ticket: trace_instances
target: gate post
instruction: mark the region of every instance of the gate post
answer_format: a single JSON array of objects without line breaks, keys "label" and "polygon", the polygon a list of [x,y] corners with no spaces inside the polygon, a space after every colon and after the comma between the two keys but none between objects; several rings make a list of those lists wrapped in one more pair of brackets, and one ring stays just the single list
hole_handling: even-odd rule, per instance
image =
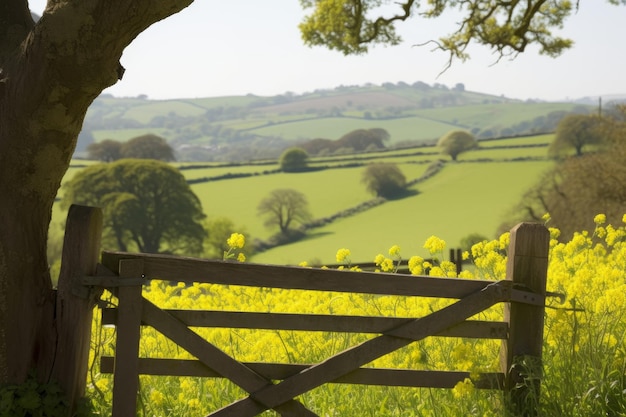
[{"label": "gate post", "polygon": [[[135,416],[139,384],[138,362],[142,308],[142,284],[119,286],[117,294],[118,299],[117,332],[114,367],[112,417],[118,417]],[[143,259],[121,259],[119,263],[119,278],[140,278],[143,274]]]},{"label": "gate post", "polygon": [[[539,397],[542,373],[542,354],[545,306],[508,302],[504,308],[504,320],[509,323],[509,332],[508,339],[503,341],[500,359],[502,371],[505,375],[505,400],[508,416],[538,416]],[[546,294],[547,271],[550,235],[548,231],[543,225],[536,223],[520,223],[511,230],[506,273],[506,279],[512,281],[514,288],[538,294],[544,298]]]},{"label": "gate post", "polygon": [[94,275],[99,258],[102,228],[102,209],[95,207],[72,205],[68,212],[64,238],[61,268],[58,281],[56,303],[57,349],[51,376],[61,385],[70,404],[70,415],[74,412],[78,400],[84,397],[87,379],[93,310],[101,292],[94,290],[90,290],[82,285],[81,280],[84,276]]}]

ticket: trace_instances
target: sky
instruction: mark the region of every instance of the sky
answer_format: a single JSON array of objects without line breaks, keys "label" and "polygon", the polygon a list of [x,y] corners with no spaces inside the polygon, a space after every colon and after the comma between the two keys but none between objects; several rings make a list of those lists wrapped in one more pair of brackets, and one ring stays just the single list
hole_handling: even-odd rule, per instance
[{"label": "sky", "polygon": [[[415,46],[450,33],[455,23],[454,17],[446,16],[439,19],[412,19],[397,26],[404,42],[396,46],[371,48],[367,55],[349,56],[320,47],[311,48],[303,45],[298,28],[304,14],[298,0],[198,0],[186,9],[148,28],[125,50],[120,63],[127,69],[123,79],[103,92],[119,97],[132,97],[144,94],[153,99],[211,97],[252,94],[262,96],[271,96],[288,92],[300,94],[318,89],[330,89],[340,86],[422,81],[428,84],[440,83],[451,87],[462,82],[466,90],[521,99],[564,101],[587,97],[626,95],[626,23],[626,6],[614,6],[603,0],[581,0],[578,12],[567,20],[560,34],[574,40],[574,46],[556,59],[540,55],[537,48],[529,48],[513,60],[506,59],[495,63],[497,57],[486,47],[474,46],[469,49],[471,60],[454,62],[451,68],[441,74],[447,63],[448,55],[429,46]],[[29,0],[31,10],[40,14],[45,7],[45,0]]]}]

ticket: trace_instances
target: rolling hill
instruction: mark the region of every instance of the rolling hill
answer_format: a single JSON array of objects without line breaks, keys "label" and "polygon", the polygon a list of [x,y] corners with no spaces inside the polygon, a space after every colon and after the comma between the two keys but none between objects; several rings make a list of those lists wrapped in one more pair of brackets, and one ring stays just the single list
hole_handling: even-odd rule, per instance
[{"label": "rolling hill", "polygon": [[99,96],[89,109],[78,144],[76,157],[84,156],[88,143],[109,138],[124,141],[150,132],[163,137],[175,148],[181,161],[246,161],[276,157],[286,148],[315,138],[336,139],[351,131],[358,129],[383,128],[391,134],[388,146],[394,148],[430,143],[452,129],[468,129],[480,139],[522,135],[553,131],[559,119],[569,112],[589,112],[595,110],[594,105],[524,101],[466,91],[460,83],[452,89],[440,84],[431,86],[419,81],[411,85],[405,83],[340,87],[330,90],[319,90],[299,95],[288,93],[272,97],[246,96],[166,100],[151,100],[144,96],[132,98],[118,98],[108,95]]}]

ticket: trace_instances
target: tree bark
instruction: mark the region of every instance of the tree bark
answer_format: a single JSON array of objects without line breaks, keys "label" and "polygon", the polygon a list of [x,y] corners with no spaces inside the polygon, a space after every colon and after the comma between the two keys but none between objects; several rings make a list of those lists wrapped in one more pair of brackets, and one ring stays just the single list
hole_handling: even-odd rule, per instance
[{"label": "tree bark", "polygon": [[87,109],[102,90],[118,81],[121,66],[119,60],[125,47],[140,33],[152,24],[185,8],[193,0],[91,0],[49,0],[45,12],[36,24],[32,21],[26,0],[3,0],[0,4],[0,179],[0,340],[0,383],[22,383],[30,370],[36,370],[42,380],[49,378],[55,358],[55,296],[52,289],[46,256],[46,244],[53,203],[62,178],[68,168]]}]

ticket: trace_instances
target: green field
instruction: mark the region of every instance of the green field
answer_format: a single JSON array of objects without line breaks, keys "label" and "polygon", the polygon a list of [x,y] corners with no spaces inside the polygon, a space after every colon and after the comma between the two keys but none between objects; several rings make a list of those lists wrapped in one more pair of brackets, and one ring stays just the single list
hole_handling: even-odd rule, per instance
[{"label": "green field", "polygon": [[[300,121],[296,122],[275,124],[269,126],[250,130],[255,133],[264,136],[278,136],[287,139],[323,138],[336,140],[345,134],[357,129],[367,129],[380,127],[382,122],[378,120],[367,120],[355,118],[327,118],[322,120],[318,119]],[[407,117],[384,121],[384,127],[389,133],[391,137],[390,146],[406,141],[418,141],[433,140],[458,127],[449,123],[444,123],[419,117]],[[302,132],[307,132],[304,136]]]},{"label": "green field", "polygon": [[[293,264],[303,261],[333,263],[336,250],[344,246],[352,251],[352,260],[356,262],[370,262],[377,253],[384,253],[394,244],[400,245],[405,255],[424,254],[422,246],[425,239],[434,234],[446,240],[449,247],[457,247],[461,238],[475,232],[492,238],[508,212],[525,192],[552,163],[547,158],[547,146],[522,147],[548,143],[552,138],[548,135],[481,142],[481,148],[460,155],[458,163],[446,162],[444,169],[433,177],[414,186],[415,195],[392,201],[352,216],[340,219],[323,227],[312,229],[305,240],[254,255],[250,261],[264,263]],[[358,205],[372,198],[360,180],[366,164],[374,162],[392,162],[398,165],[409,181],[419,178],[433,161],[450,159],[437,153],[436,147],[421,147],[394,151],[311,159],[312,166],[330,167],[322,170],[293,174],[279,173],[262,175],[278,168],[277,164],[247,164],[229,166],[222,164],[191,164],[192,168],[180,171],[189,180],[215,177],[227,174],[255,174],[247,177],[195,183],[190,187],[198,195],[208,218],[228,217],[251,238],[268,239],[275,231],[266,228],[257,214],[257,205],[275,188],[294,188],[305,194],[314,218],[326,217]],[[51,239],[61,238],[65,213],[55,204],[50,232]],[[75,161],[65,177],[65,182],[89,162]],[[338,166],[355,163],[359,165],[347,168],[332,168]],[[176,166],[190,166],[179,162]]]},{"label": "green field", "polygon": [[475,232],[492,238],[508,211],[518,200],[523,192],[534,183],[542,172],[550,166],[551,162],[545,161],[508,162],[448,164],[441,173],[415,187],[420,193],[413,197],[386,203],[356,216],[341,220],[319,229],[314,229],[307,240],[283,247],[276,248],[254,256],[252,261],[262,263],[296,264],[302,261],[320,261],[324,263],[335,263],[335,252],[343,247],[351,249],[353,262],[371,262],[378,252],[385,254],[392,245],[399,245],[406,257],[416,254],[426,256],[422,245],[429,236],[436,235],[446,241],[449,247],[457,247],[461,238]]}]

